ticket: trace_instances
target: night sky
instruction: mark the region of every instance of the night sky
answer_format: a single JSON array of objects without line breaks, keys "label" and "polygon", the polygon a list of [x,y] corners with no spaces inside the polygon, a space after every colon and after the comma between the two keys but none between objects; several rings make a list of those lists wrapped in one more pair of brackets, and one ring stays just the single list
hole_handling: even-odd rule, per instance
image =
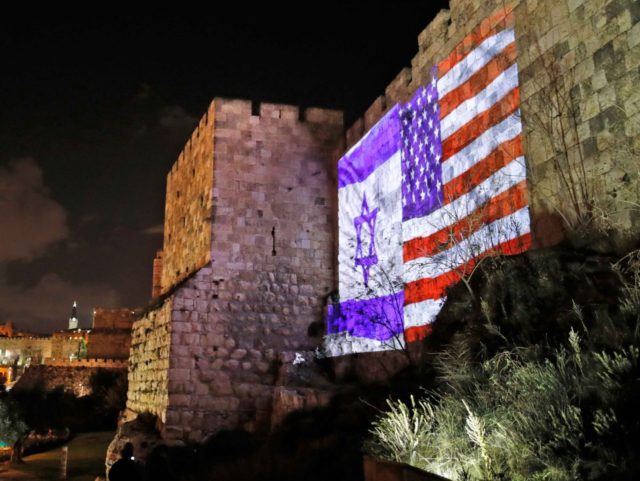
[{"label": "night sky", "polygon": [[250,5],[209,15],[195,9],[163,15],[113,16],[103,12],[82,19],[63,17],[5,16],[0,22],[0,295],[0,323],[10,319],[20,328],[43,333],[66,327],[73,300],[79,301],[81,326],[89,327],[92,307],[144,307],[150,297],[152,256],[161,245],[166,175],[212,97],[221,96],[344,109],[348,124],[361,114],[417,52],[417,35],[447,1],[404,1],[373,8],[365,2],[342,2],[339,7],[309,10],[309,3],[294,12]]}]

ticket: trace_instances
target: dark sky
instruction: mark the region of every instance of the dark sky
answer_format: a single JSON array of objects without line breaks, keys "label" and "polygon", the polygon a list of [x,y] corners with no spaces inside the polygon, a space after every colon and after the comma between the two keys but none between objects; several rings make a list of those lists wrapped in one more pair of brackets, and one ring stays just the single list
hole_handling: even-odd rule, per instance
[{"label": "dark sky", "polygon": [[362,2],[323,3],[314,11],[302,2],[299,11],[249,5],[209,14],[185,7],[184,15],[111,16],[103,12],[82,19],[59,16],[5,16],[0,22],[0,321],[11,319],[20,328],[43,332],[66,327],[73,299],[79,301],[81,325],[89,327],[92,307],[143,307],[149,298],[152,257],[162,242],[165,177],[198,120],[214,95],[344,109],[348,122],[358,117],[417,52],[417,35],[447,1],[391,1],[381,8]]}]

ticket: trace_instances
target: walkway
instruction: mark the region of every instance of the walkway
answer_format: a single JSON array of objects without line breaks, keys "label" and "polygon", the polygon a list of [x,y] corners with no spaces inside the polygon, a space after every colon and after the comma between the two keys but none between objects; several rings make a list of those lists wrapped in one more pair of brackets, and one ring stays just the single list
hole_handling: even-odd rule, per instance
[{"label": "walkway", "polygon": [[[104,475],[104,463],[107,447],[114,436],[114,432],[99,432],[95,433],[83,433],[76,436],[69,444],[68,481],[94,481],[98,475]],[[0,465],[0,480],[5,481],[23,480],[36,481],[51,481],[60,479],[60,466],[61,446],[45,452],[24,457],[25,464],[17,466]]]}]

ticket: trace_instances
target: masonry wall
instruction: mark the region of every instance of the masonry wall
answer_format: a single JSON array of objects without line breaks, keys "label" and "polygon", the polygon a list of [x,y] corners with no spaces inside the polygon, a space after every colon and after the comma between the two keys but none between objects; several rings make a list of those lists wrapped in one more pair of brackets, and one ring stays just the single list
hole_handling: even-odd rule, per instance
[{"label": "masonry wall", "polygon": [[[134,324],[130,363],[128,409],[137,413],[148,411],[158,415],[165,424],[165,437],[197,440],[223,427],[259,429],[266,424],[279,352],[309,349],[314,344],[306,335],[309,324],[322,319],[324,298],[333,287],[335,188],[330,147],[341,138],[341,115],[336,112],[268,104],[259,105],[259,115],[253,115],[251,102],[215,99],[168,177],[161,291],[168,296],[164,303]],[[639,124],[638,71],[640,56],[639,2],[630,0],[522,0],[508,1],[452,0],[450,11],[442,11],[418,37],[418,51],[409,68],[403,69],[346,135],[346,146],[354,144],[395,102],[408,100],[417,87],[427,82],[430,67],[445,57],[466,35],[501,6],[514,6],[522,111],[534,225],[539,244],[554,242],[559,218],[568,202],[553,165],[554,156],[533,119],[544,105],[544,86],[549,84],[547,57],[551,59],[574,100],[579,143],[567,137],[566,148],[583,151],[597,197],[621,225],[633,226],[635,210],[623,209],[624,201],[638,199],[637,161]]]},{"label": "masonry wall", "polygon": [[52,341],[50,337],[0,337],[0,362],[11,363],[16,356],[23,362],[30,358],[41,361],[52,356]]},{"label": "masonry wall", "polygon": [[305,350],[316,346],[308,335],[309,324],[323,319],[324,299],[333,287],[333,219],[335,188],[332,178],[331,150],[342,133],[342,116],[340,112],[308,108],[301,114],[297,107],[262,103],[258,115],[252,115],[252,104],[246,101],[215,99],[215,151],[212,232],[212,262],[189,279],[174,294],[166,437],[197,440],[220,429],[241,427],[250,430],[267,430],[270,425],[271,404],[278,357],[281,351]]},{"label": "masonry wall", "polygon": [[136,317],[136,312],[128,308],[118,309],[95,308],[94,311],[92,329],[117,329],[130,330]]},{"label": "masonry wall", "polygon": [[100,369],[105,369],[119,373],[122,377],[126,376],[126,371],[123,365],[113,365],[105,362],[101,363],[94,362],[91,366],[86,363],[77,363],[73,365],[37,365],[28,367],[19,379],[13,389],[18,391],[39,388],[50,391],[60,387],[65,391],[73,394],[79,397],[92,394],[91,379]]},{"label": "masonry wall", "polygon": [[[549,71],[549,56],[559,59],[556,65],[562,77],[564,91],[568,91],[576,107],[576,135],[567,135],[567,144],[571,158],[577,161],[579,155],[584,156],[589,187],[594,194],[596,219],[608,224],[629,229],[637,228],[640,212],[637,206],[640,199],[638,160],[640,153],[640,94],[638,89],[640,58],[640,2],[633,0],[569,0],[548,5],[543,1],[521,3],[516,11],[519,16],[518,47],[523,52],[521,66],[522,117],[525,130],[525,148],[531,166],[530,185],[539,222],[544,220],[543,213],[566,212],[562,206],[567,204],[566,190],[554,166],[554,147],[536,120],[540,112],[550,115],[544,108],[550,94],[547,86],[551,76],[543,74]],[[535,21],[527,20],[535,12]]]},{"label": "masonry wall", "polygon": [[152,288],[151,293],[151,298],[156,298],[160,296],[163,292],[162,285],[162,263],[163,253],[161,249],[157,251],[155,256],[153,260]]},{"label": "masonry wall", "polygon": [[167,177],[162,271],[160,292],[164,293],[211,260],[211,230],[210,226],[213,206],[211,196],[213,181],[213,128],[215,121],[215,107],[212,103],[179,156]]},{"label": "masonry wall", "polygon": [[65,359],[49,359],[45,360],[44,365],[48,366],[61,367],[88,368],[120,369],[127,369],[128,365],[127,360],[102,358],[85,358],[83,359],[77,359],[73,360]]},{"label": "masonry wall", "polygon": [[310,322],[322,320],[324,299],[333,288],[333,260],[334,213],[336,209],[335,187],[331,150],[342,134],[342,113],[334,111],[307,108],[302,117],[297,107],[262,103],[260,107],[260,116],[252,115],[249,101],[217,101],[215,138],[216,154],[214,200],[217,212],[213,220],[212,270],[215,276],[215,294],[209,303],[220,321],[228,324],[228,334],[235,338],[246,337],[240,348],[293,350],[312,347],[305,338]]},{"label": "masonry wall", "polygon": [[577,135],[566,133],[566,146],[572,162],[578,162],[578,147],[584,156],[589,187],[597,202],[596,211],[621,227],[630,228],[638,221],[638,209],[634,207],[640,198],[638,179],[637,157],[640,152],[640,97],[638,91],[640,56],[640,3],[633,0],[522,0],[508,1],[450,0],[450,10],[442,10],[418,37],[418,50],[409,67],[403,69],[361,118],[351,126],[346,135],[347,147],[353,144],[396,102],[407,101],[418,87],[428,82],[431,67],[441,60],[471,31],[498,8],[512,5],[515,16],[525,153],[529,167],[529,185],[534,226],[533,231],[539,246],[559,241],[562,216],[571,216],[570,204],[554,163],[557,153],[536,117],[549,117],[549,83],[558,78],[576,108]]},{"label": "masonry wall", "polygon": [[127,410],[132,413],[138,413],[149,412],[159,417],[161,421],[165,422],[168,397],[167,387],[169,366],[169,355],[172,329],[171,327],[172,299],[168,298],[155,309],[149,311],[134,323],[131,335],[131,345],[129,361],[128,376]]},{"label": "masonry wall", "polygon": [[87,347],[87,358],[122,359],[126,360],[129,356],[131,341],[131,330],[102,329],[89,332]]},{"label": "masonry wall", "polygon": [[76,333],[65,331],[60,331],[52,334],[50,341],[51,348],[49,357],[60,360],[64,359],[68,359],[72,356],[77,356],[80,350],[82,341],[86,342],[87,334],[86,332],[82,333]]},{"label": "masonry wall", "polygon": [[93,358],[116,359],[128,359],[131,342],[131,331],[133,323],[138,314],[134,311],[126,308],[120,309],[114,309],[94,308],[93,325],[92,330],[88,333],[87,346],[87,358]]}]

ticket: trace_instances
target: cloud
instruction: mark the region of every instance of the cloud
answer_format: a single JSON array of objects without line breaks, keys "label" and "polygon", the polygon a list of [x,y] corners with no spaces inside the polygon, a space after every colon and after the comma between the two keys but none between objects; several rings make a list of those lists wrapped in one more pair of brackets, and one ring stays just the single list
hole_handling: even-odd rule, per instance
[{"label": "cloud", "polygon": [[64,239],[68,236],[67,213],[61,205],[51,198],[48,188],[44,185],[42,171],[33,159],[26,158],[13,161],[6,167],[0,167],[0,262],[16,261],[20,260],[29,261],[41,255],[51,244]]},{"label": "cloud", "polygon": [[135,96],[135,100],[142,101],[144,101],[150,98],[152,94],[152,90],[150,85],[144,82],[143,82],[138,85],[138,90]]},{"label": "cloud", "polygon": [[119,296],[113,288],[95,284],[89,284],[75,285],[64,280],[57,273],[47,273],[41,277],[35,285],[28,287],[21,287],[4,284],[0,284],[0,322],[11,319],[18,328],[38,332],[49,332],[67,327],[72,304],[75,299],[78,303],[81,327],[90,327],[92,309],[96,307],[119,307]]},{"label": "cloud", "polygon": [[181,106],[174,105],[172,106],[166,106],[162,108],[158,122],[160,126],[167,129],[178,130],[180,131],[185,130],[189,131],[193,129],[197,123],[197,119],[186,112]]},{"label": "cloud", "polygon": [[142,230],[141,233],[145,235],[163,235],[164,231],[164,225],[162,224],[158,224],[156,225],[150,226]]}]

